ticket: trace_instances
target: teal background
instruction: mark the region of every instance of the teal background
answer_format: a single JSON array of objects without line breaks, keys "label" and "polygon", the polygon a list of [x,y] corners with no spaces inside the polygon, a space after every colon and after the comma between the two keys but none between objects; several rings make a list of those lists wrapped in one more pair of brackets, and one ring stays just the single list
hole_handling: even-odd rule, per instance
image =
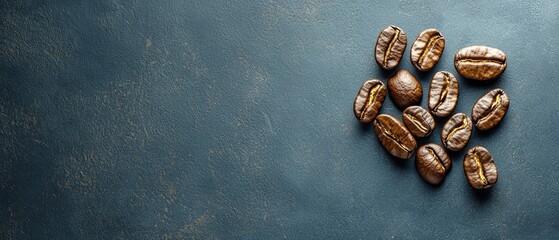
[{"label": "teal background", "polygon": [[[212,1],[82,0],[0,0],[0,239],[303,239],[457,239],[500,238],[511,239],[559,238],[559,163],[556,152],[559,133],[557,123],[559,108],[558,98],[559,4],[554,1],[347,1],[216,0]],[[422,104],[425,108],[428,84],[435,72],[444,69],[458,76],[453,66],[453,55],[462,47],[480,44],[499,48],[507,54],[509,66],[498,80],[480,83],[459,78],[461,94],[456,112],[470,113],[473,103],[486,92],[500,86],[512,98],[509,113],[499,127],[488,132],[475,131],[467,149],[452,154],[453,168],[440,188],[425,184],[414,168],[414,158],[400,162],[386,153],[370,127],[360,125],[352,113],[352,102],[362,82],[372,77],[386,81],[393,72],[380,71],[372,55],[378,33],[389,24],[399,25],[408,33],[408,47],[398,69],[408,69],[419,78],[425,90]],[[498,184],[488,192],[473,191],[466,181],[461,165],[465,150],[476,145],[485,146],[494,156],[499,172]],[[446,48],[440,63],[429,73],[416,72],[409,61],[409,47],[421,30],[437,27],[446,37]],[[402,117],[388,97],[381,112]],[[438,142],[443,119],[438,119],[435,134],[419,143]]]}]

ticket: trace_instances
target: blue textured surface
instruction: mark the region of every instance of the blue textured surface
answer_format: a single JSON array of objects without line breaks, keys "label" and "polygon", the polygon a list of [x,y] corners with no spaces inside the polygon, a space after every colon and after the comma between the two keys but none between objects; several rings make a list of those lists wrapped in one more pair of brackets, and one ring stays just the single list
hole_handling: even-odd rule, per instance
[{"label": "blue textured surface", "polygon": [[[236,1],[114,1],[14,0],[0,3],[0,239],[12,239],[213,238],[218,239],[323,238],[559,238],[559,161],[556,152],[558,140],[559,6],[555,1],[462,1],[437,5],[429,1],[355,2],[254,0]],[[408,50],[398,69],[413,70],[409,60],[409,47],[417,35],[426,28],[437,28],[447,37],[445,53],[434,70],[424,75],[412,70],[423,84],[425,95],[434,72],[445,69],[457,75],[452,63],[454,53],[462,47],[478,44],[499,48],[508,55],[509,65],[501,79],[481,84],[459,78],[461,91],[457,111],[469,114],[476,99],[492,88],[501,87],[509,94],[512,103],[506,118],[498,128],[486,133],[475,131],[467,148],[482,144],[494,155],[500,176],[497,185],[486,194],[471,190],[462,171],[463,151],[453,154],[453,168],[440,188],[427,185],[415,171],[413,159],[402,162],[388,156],[370,128],[360,126],[352,112],[352,102],[361,83],[368,78],[388,79],[392,72],[382,72],[373,59],[373,47],[379,31],[391,23],[400,26],[408,33]],[[389,98],[381,111],[401,117]],[[439,142],[441,119],[434,134],[419,143]]]}]

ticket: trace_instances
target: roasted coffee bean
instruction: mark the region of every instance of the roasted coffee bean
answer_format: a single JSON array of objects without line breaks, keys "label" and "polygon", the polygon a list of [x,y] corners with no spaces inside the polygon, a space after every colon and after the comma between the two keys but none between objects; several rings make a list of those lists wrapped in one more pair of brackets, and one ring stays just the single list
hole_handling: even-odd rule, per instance
[{"label": "roasted coffee bean", "polygon": [[416,156],[416,168],[421,177],[427,182],[434,185],[438,185],[444,180],[445,176],[450,169],[452,165],[451,159],[446,152],[442,147],[436,144],[431,143],[426,145],[421,146],[417,151]]},{"label": "roasted coffee bean", "polygon": [[368,123],[372,122],[377,115],[385,99],[386,93],[386,87],[382,81],[374,79],[366,81],[361,87],[354,101],[354,113],[356,118],[363,123]]},{"label": "roasted coffee bean", "polygon": [[481,130],[486,130],[490,129],[499,124],[506,114],[510,103],[509,99],[506,93],[501,89],[494,89],[486,94],[477,101],[473,107],[472,112],[472,119],[477,128]]},{"label": "roasted coffee bean", "polygon": [[486,189],[491,187],[496,183],[498,178],[498,174],[496,166],[493,158],[488,151],[488,150],[480,146],[476,146],[468,151],[464,159],[463,165],[465,174],[470,185],[476,189]]},{"label": "roasted coffee bean", "polygon": [[438,30],[434,29],[428,29],[421,32],[414,42],[411,48],[410,53],[410,58],[413,65],[417,70],[422,71],[428,71],[432,69],[438,62],[444,50],[445,46],[445,38]]},{"label": "roasted coffee bean", "polygon": [[457,151],[462,149],[465,147],[469,140],[473,129],[472,122],[469,117],[462,113],[457,113],[448,120],[443,127],[441,135],[441,140],[444,146],[448,149],[452,151]]},{"label": "roasted coffee bean", "polygon": [[455,108],[458,100],[459,94],[459,85],[458,81],[451,73],[444,71],[440,71],[435,74],[431,82],[429,90],[428,99],[428,104],[430,112],[434,115],[438,117],[445,117],[451,114]]},{"label": "roasted coffee bean", "polygon": [[409,71],[405,70],[399,70],[389,79],[388,84],[388,91],[391,98],[395,105],[400,109],[404,109],[410,106],[414,105],[418,105],[421,101],[423,93],[421,84]]},{"label": "roasted coffee bean", "polygon": [[417,146],[417,144],[413,136],[401,122],[395,118],[389,115],[385,114],[379,114],[374,121],[375,131],[380,141],[386,150],[392,155],[399,158],[403,159],[407,159],[411,157],[415,150]]},{"label": "roasted coffee bean", "polygon": [[471,46],[462,49],[457,52],[454,58],[454,64],[456,69],[459,74],[466,78],[477,80],[488,80],[496,78],[502,73],[503,73],[507,66],[507,62],[505,53],[498,49],[484,46]]},{"label": "roasted coffee bean", "polygon": [[407,43],[407,37],[404,31],[400,28],[394,25],[390,25],[381,32],[378,37],[375,48],[375,58],[378,65],[382,68],[386,70],[390,70],[395,68],[399,63],[402,57],[406,47]]},{"label": "roasted coffee bean", "polygon": [[435,120],[428,111],[423,108],[419,106],[410,106],[403,111],[402,118],[403,122],[410,132],[414,135],[418,137],[425,137],[430,135],[433,131],[435,127]]}]

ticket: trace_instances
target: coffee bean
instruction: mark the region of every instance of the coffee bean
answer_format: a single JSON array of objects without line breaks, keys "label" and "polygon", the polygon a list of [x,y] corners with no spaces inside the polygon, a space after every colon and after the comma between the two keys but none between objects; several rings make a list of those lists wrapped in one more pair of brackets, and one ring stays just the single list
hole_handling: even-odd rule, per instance
[{"label": "coffee bean", "polygon": [[423,93],[422,92],[422,87],[420,83],[409,71],[405,70],[399,70],[389,79],[388,84],[388,91],[391,98],[394,103],[398,108],[403,109],[413,105],[418,105],[421,101]]},{"label": "coffee bean", "polygon": [[377,115],[385,99],[386,93],[386,87],[382,81],[374,79],[366,81],[361,87],[354,101],[354,113],[356,118],[363,123],[368,123],[372,122]]},{"label": "coffee bean", "polygon": [[457,52],[454,58],[454,65],[459,74],[466,78],[477,80],[488,80],[496,78],[502,73],[503,73],[507,66],[507,62],[505,53],[498,49],[484,46],[472,46],[461,49]]},{"label": "coffee bean", "polygon": [[481,130],[488,130],[498,125],[505,116],[509,107],[510,102],[507,94],[501,89],[495,89],[482,96],[474,105],[472,111],[472,119],[477,128]]},{"label": "coffee bean", "polygon": [[428,111],[423,108],[419,106],[410,106],[403,111],[402,118],[404,124],[412,134],[418,137],[425,137],[430,135],[433,131],[435,127],[435,120]]},{"label": "coffee bean", "polygon": [[438,117],[445,117],[452,113],[456,106],[458,100],[459,94],[459,86],[458,81],[451,73],[444,71],[438,71],[434,76],[431,82],[429,90],[428,104],[430,112],[434,115]]},{"label": "coffee bean", "polygon": [[390,70],[395,68],[399,63],[402,57],[406,47],[407,43],[407,37],[404,31],[400,28],[394,25],[390,25],[380,32],[379,36],[378,36],[375,48],[375,58],[378,65],[382,68],[386,70]]},{"label": "coffee bean", "polygon": [[428,29],[421,32],[414,42],[411,48],[410,53],[410,58],[413,65],[417,70],[422,71],[428,71],[432,69],[438,62],[444,50],[445,44],[445,38],[438,30],[434,29]]},{"label": "coffee bean", "polygon": [[379,114],[374,121],[375,131],[380,141],[386,150],[392,155],[399,158],[403,159],[407,159],[411,157],[417,147],[417,143],[412,135],[400,121],[393,117],[389,115],[385,114]]},{"label": "coffee bean", "polygon": [[438,185],[444,180],[445,176],[450,169],[452,165],[451,159],[446,152],[442,147],[436,144],[431,143],[426,145],[421,146],[417,151],[416,156],[416,168],[421,177],[427,182],[434,185]]},{"label": "coffee bean", "polygon": [[469,140],[473,129],[472,122],[469,117],[462,113],[457,113],[448,120],[443,127],[441,135],[441,140],[444,146],[448,149],[452,151],[456,151],[460,150],[465,147]]},{"label": "coffee bean", "polygon": [[491,187],[496,183],[498,178],[498,174],[496,166],[493,158],[490,154],[488,150],[480,146],[476,146],[468,151],[464,159],[463,165],[465,174],[470,185],[476,189],[486,189]]}]

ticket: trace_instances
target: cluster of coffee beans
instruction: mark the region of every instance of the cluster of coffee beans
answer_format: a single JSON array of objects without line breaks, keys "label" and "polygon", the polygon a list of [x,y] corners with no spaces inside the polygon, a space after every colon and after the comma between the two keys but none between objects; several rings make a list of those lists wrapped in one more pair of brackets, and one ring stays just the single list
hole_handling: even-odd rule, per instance
[{"label": "cluster of coffee beans", "polygon": [[[416,168],[421,177],[428,183],[436,185],[442,183],[453,162],[445,150],[458,151],[466,146],[472,134],[474,125],[480,130],[488,130],[498,125],[505,116],[510,103],[507,94],[501,89],[493,89],[480,98],[474,105],[470,117],[463,113],[457,113],[450,117],[442,127],[441,138],[442,146],[432,143],[417,148],[416,137],[428,137],[433,131],[436,124],[434,116],[441,118],[448,117],[455,109],[459,95],[459,82],[454,75],[446,71],[437,72],[432,78],[428,94],[428,111],[419,105],[423,96],[423,92],[420,82],[408,70],[399,70],[389,78],[387,85],[376,79],[367,80],[360,88],[354,102],[354,114],[359,121],[365,124],[373,123],[378,139],[390,154],[401,159],[408,159],[416,152]],[[499,49],[484,46],[470,46],[460,50],[455,54],[454,63],[457,72],[465,78],[482,81],[497,78],[505,69],[507,65],[506,55]],[[488,189],[496,183],[498,176],[494,159],[485,147],[477,146],[467,151],[463,164],[464,171],[471,186],[477,189]],[[445,37],[437,29],[428,29],[420,33],[412,45],[410,52],[411,63],[416,69],[423,72],[430,71],[438,62],[445,48]],[[374,56],[378,65],[385,70],[391,70],[397,67],[407,46],[407,35],[401,28],[391,25],[380,32],[376,43]],[[402,121],[387,114],[379,114],[387,92],[394,103],[402,112]]]}]

